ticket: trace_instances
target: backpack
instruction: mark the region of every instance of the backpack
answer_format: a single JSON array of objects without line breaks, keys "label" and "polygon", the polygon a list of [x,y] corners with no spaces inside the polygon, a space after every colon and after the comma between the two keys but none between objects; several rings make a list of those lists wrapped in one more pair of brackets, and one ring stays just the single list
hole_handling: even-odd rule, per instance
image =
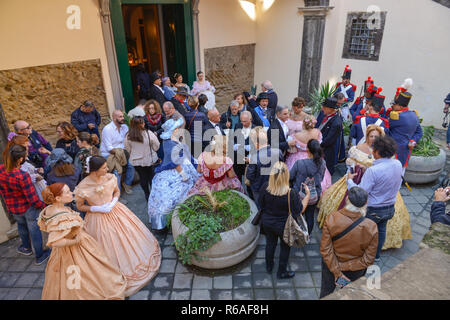
[{"label": "backpack", "polygon": [[[319,199],[319,195],[317,190],[314,176],[316,175],[319,170],[320,170],[321,166],[320,166],[316,172],[312,175],[312,177],[307,176],[307,177],[304,182],[304,185],[307,185],[310,191],[310,198],[308,202],[308,205],[313,205],[317,203]],[[303,183],[300,187],[299,195],[301,200],[303,200],[304,199],[306,195],[304,186],[303,187]]]}]

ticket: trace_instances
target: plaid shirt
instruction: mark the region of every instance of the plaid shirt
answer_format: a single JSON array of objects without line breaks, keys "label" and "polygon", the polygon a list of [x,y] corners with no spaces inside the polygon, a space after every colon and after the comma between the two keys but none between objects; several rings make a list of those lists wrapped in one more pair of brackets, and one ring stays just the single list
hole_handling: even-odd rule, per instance
[{"label": "plaid shirt", "polygon": [[19,215],[23,214],[32,206],[38,209],[44,209],[46,204],[39,199],[31,180],[31,178],[29,174],[16,168],[9,172],[5,171],[5,167],[2,163],[0,166],[0,192],[6,204],[7,208],[10,213]]}]

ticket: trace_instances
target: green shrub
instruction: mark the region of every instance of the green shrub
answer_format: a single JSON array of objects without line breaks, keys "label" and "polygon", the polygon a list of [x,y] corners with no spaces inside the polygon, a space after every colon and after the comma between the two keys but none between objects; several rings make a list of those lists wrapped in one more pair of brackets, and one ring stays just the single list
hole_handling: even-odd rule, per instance
[{"label": "green shrub", "polygon": [[313,91],[310,95],[310,100],[309,107],[311,111],[311,114],[317,117],[321,109],[322,105],[326,98],[332,96],[332,95],[336,89],[336,85],[331,86],[328,80],[325,84],[321,85],[321,87]]},{"label": "green shrub", "polygon": [[412,152],[413,157],[414,156],[431,157],[439,155],[440,151],[439,147],[434,143],[432,139],[434,135],[434,126],[425,126],[421,128],[423,129],[423,135]]},{"label": "green shrub", "polygon": [[226,190],[213,193],[209,190],[205,190],[205,195],[201,196],[197,195],[190,198],[183,203],[177,206],[178,212],[178,216],[180,220],[188,229],[186,233],[179,235],[175,242],[181,261],[185,264],[191,264],[193,259],[200,260],[203,258],[195,253],[205,251],[221,240],[220,233],[234,229],[246,221],[250,215],[250,208],[248,202],[238,194],[229,190]]}]

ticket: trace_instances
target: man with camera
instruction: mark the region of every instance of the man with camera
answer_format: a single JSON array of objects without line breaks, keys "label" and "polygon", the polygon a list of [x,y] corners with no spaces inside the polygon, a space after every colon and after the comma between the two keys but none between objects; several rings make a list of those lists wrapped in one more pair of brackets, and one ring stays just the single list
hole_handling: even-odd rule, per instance
[{"label": "man with camera", "polygon": [[440,188],[435,191],[435,200],[432,205],[430,215],[431,223],[439,222],[450,226],[450,212],[445,213],[446,206],[446,202],[450,200],[450,185],[445,188]]}]

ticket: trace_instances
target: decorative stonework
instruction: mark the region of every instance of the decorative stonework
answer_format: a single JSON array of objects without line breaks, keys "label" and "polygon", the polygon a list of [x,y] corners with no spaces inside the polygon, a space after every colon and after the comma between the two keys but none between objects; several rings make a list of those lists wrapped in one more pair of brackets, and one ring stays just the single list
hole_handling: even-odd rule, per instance
[{"label": "decorative stonework", "polygon": [[255,43],[254,44],[241,45],[205,49],[205,70],[207,79],[216,89],[216,106],[220,112],[226,111],[230,102],[233,98],[235,94],[245,91],[249,91],[254,84]]},{"label": "decorative stonework", "polygon": [[71,113],[85,100],[91,100],[101,115],[103,124],[109,123],[109,115],[102,75],[100,59],[48,65],[0,71],[0,100],[10,129],[12,132],[14,122],[20,119],[29,122],[35,130],[39,131],[43,136],[54,144],[57,139],[55,126],[61,121],[70,121]]}]

